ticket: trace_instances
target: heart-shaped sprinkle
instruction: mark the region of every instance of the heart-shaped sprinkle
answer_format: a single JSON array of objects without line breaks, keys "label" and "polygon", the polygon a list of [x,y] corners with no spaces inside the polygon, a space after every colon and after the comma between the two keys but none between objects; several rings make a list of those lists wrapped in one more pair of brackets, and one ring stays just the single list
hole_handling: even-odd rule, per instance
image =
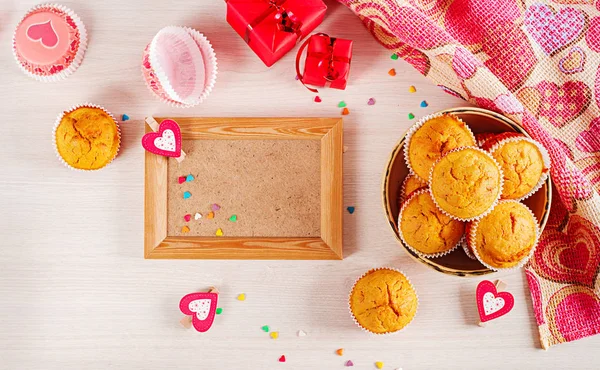
[{"label": "heart-shaped sprinkle", "polygon": [[348,208],[347,206],[347,211],[351,214],[353,214],[355,211],[355,207],[353,206],[349,206]]},{"label": "heart-shaped sprinkle", "polygon": [[346,107],[347,105],[344,101],[340,101],[338,104],[338,107],[341,108]]},{"label": "heart-shaped sprinkle", "polygon": [[375,362],[375,366],[379,369],[382,369],[384,367],[384,363],[380,361],[376,361],[378,362]]},{"label": "heart-shaped sprinkle", "polygon": [[393,68],[389,70],[388,73],[390,76],[396,76],[396,72],[394,68]]},{"label": "heart-shaped sprinkle", "polygon": [[295,77],[295,80],[299,80],[299,76],[297,74]]},{"label": "heart-shaped sprinkle", "polygon": [[130,118],[127,114],[123,114],[122,117],[122,121],[126,121],[130,119]]},{"label": "heart-shaped sprinkle", "polygon": [[223,236],[223,232],[221,228],[218,228],[216,232],[215,233],[216,236]]},{"label": "heart-shaped sprinkle", "polygon": [[216,310],[216,314],[218,315],[222,314],[223,310],[222,308],[217,308]]},{"label": "heart-shaped sprinkle", "polygon": [[428,104],[425,100],[421,102],[420,105],[422,107],[427,107],[428,105]]},{"label": "heart-shaped sprinkle", "polygon": [[302,330],[298,330],[297,335],[299,337],[303,337],[307,335],[306,332],[305,332]]},{"label": "heart-shaped sprinkle", "polygon": [[349,367],[354,366],[353,362],[350,360],[348,360],[345,364],[346,367]]},{"label": "heart-shaped sprinkle", "polygon": [[234,222],[238,221],[237,220],[237,215],[232,215],[229,219],[229,221]]},{"label": "heart-shaped sprinkle", "polygon": [[268,325],[265,325],[262,327],[261,328],[263,331],[268,333],[270,329]]},{"label": "heart-shaped sprinkle", "polygon": [[285,355],[283,355],[279,358],[279,362],[286,362],[286,358]]},{"label": "heart-shaped sprinkle", "polygon": [[183,193],[183,198],[186,199],[190,198],[191,197],[191,193],[188,191],[187,191]]},{"label": "heart-shaped sprinkle", "polygon": [[182,176],[178,177],[178,183],[181,184],[185,182],[186,181],[186,177],[185,176]]},{"label": "heart-shaped sprinkle", "polygon": [[191,219],[191,214],[187,214],[184,216],[184,220],[187,222],[189,222]]},{"label": "heart-shaped sprinkle", "polygon": [[411,120],[415,118],[414,114],[412,113],[408,113],[408,119]]},{"label": "heart-shaped sprinkle", "polygon": [[187,174],[186,181],[189,182],[190,182],[194,180],[195,179],[193,175],[189,174],[188,176]]},{"label": "heart-shaped sprinkle", "polygon": [[314,101],[314,102],[318,103],[322,102],[322,100],[319,96],[315,96]]},{"label": "heart-shaped sprinkle", "polygon": [[195,220],[198,220],[202,218],[202,214],[200,213],[196,213],[194,217]]},{"label": "heart-shaped sprinkle", "polygon": [[415,93],[417,91],[415,87],[416,86],[411,86],[413,85],[409,86],[409,92],[411,93]]},{"label": "heart-shaped sprinkle", "polygon": [[216,204],[212,204],[211,208],[213,211],[217,211],[221,209],[220,205]]},{"label": "heart-shaped sprinkle", "polygon": [[342,115],[348,115],[350,113],[348,108],[344,107],[346,108],[343,108],[342,113]]},{"label": "heart-shaped sprinkle", "polygon": [[277,332],[272,332],[271,331],[270,336],[273,339],[277,339],[279,337],[279,333]]},{"label": "heart-shaped sprinkle", "polygon": [[398,60],[398,55],[394,53],[394,54],[391,55],[391,59],[394,60]]},{"label": "heart-shaped sprinkle", "polygon": [[183,226],[182,229],[182,233],[188,233],[190,230],[191,229],[187,226]]},{"label": "heart-shaped sprinkle", "polygon": [[342,348],[340,348],[336,350],[337,355],[342,356],[343,356],[344,349]]},{"label": "heart-shaped sprinkle", "polygon": [[206,217],[208,218],[206,219],[213,219],[214,217],[214,212],[209,212]]},{"label": "heart-shaped sprinkle", "polygon": [[373,105],[375,104],[375,100],[374,98],[370,98],[367,103],[369,105]]},{"label": "heart-shaped sprinkle", "polygon": [[243,294],[239,294],[237,297],[238,300],[241,301],[245,301],[246,298],[245,293],[241,293]]}]

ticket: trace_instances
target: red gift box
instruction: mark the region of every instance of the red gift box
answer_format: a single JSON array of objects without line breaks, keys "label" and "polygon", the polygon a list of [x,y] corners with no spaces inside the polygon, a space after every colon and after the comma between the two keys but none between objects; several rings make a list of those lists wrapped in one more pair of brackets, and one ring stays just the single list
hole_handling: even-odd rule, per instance
[{"label": "red gift box", "polygon": [[321,0],[226,0],[227,6],[227,21],[231,26],[246,42],[250,47],[268,67],[272,65],[295,46],[295,44],[315,29],[323,20],[327,7]]},{"label": "red gift box", "polygon": [[[349,75],[352,52],[352,46],[353,42],[350,40],[335,38],[322,33],[311,36],[298,51],[296,65],[298,75],[301,82],[306,85],[307,84],[322,87],[326,86],[344,90],[346,87]],[[305,47],[307,47],[307,54],[304,69],[304,74],[300,74],[300,70],[299,66],[300,58]],[[316,92],[315,88],[310,90]]]}]

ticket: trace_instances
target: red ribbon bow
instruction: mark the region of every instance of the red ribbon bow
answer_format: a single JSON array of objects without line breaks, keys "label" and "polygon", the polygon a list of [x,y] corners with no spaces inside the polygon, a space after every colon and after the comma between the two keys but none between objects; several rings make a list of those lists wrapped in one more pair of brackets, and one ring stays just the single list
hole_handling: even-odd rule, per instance
[{"label": "red ribbon bow", "polygon": [[312,92],[318,93],[319,90],[306,86],[303,80],[303,76],[300,72],[300,58],[304,50],[307,46],[313,36],[324,36],[328,38],[327,51],[325,52],[307,52],[307,58],[315,58],[319,59],[318,68],[324,74],[322,75],[326,82],[325,86],[331,85],[331,82],[343,77],[340,73],[338,68],[336,68],[336,62],[346,63],[346,64],[350,63],[350,58],[343,56],[338,56],[334,55],[334,49],[336,38],[323,33],[317,33],[306,40],[304,44],[298,50],[296,61],[296,70],[299,79],[308,90]]},{"label": "red ribbon bow", "polygon": [[[274,13],[273,18],[276,22],[277,30],[285,32],[293,33],[296,35],[297,41],[301,39],[301,31],[302,23],[298,18],[291,10],[287,10],[283,5],[288,0],[265,0],[270,5],[266,10],[255,19],[247,25],[244,39],[246,43],[250,43],[250,36],[253,31],[253,29],[267,19],[270,15]],[[272,49],[274,49],[275,36],[273,37]]]}]

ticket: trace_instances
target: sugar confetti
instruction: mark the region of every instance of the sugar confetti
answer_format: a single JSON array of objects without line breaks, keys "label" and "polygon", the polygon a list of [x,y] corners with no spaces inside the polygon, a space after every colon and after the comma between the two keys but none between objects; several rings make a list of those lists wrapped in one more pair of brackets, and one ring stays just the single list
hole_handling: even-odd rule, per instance
[{"label": "sugar confetti", "polygon": [[246,297],[245,293],[242,293],[237,296],[237,300],[241,301],[245,301]]},{"label": "sugar confetti", "polygon": [[190,198],[193,195],[188,191],[187,191],[183,193],[183,198],[186,199]]},{"label": "sugar confetti", "polygon": [[198,220],[202,218],[202,214],[200,213],[196,213],[194,217],[195,220]]},{"label": "sugar confetti", "polygon": [[233,214],[235,215],[232,215],[229,219],[229,221],[234,222],[238,221],[237,220],[237,215]]},{"label": "sugar confetti", "polygon": [[382,369],[384,367],[384,363],[380,361],[376,361],[378,362],[375,362],[375,366],[379,369]]},{"label": "sugar confetti", "polygon": [[212,204],[211,207],[211,208],[213,211],[217,211],[221,209],[220,205],[219,205],[215,203],[216,204]]},{"label": "sugar confetti", "polygon": [[344,101],[340,101],[338,104],[338,107],[341,108],[346,107],[347,105]]},{"label": "sugar confetti", "polygon": [[299,76],[297,74],[295,77],[295,80],[299,80]]},{"label": "sugar confetti", "polygon": [[179,177],[178,178],[178,183],[181,184],[185,182],[186,180],[186,176],[181,176]]},{"label": "sugar confetti", "polygon": [[395,53],[391,55],[391,59],[394,60],[398,60],[398,55]]},{"label": "sugar confetti", "polygon": [[411,93],[415,93],[417,91],[415,87],[416,86],[411,86],[413,85],[409,86],[409,92]]},{"label": "sugar confetti", "polygon": [[261,328],[263,331],[268,333],[270,329],[271,328],[267,325],[262,326]]},{"label": "sugar confetti", "polygon": [[388,73],[390,76],[396,76],[396,72],[394,68],[393,68],[389,70]]},{"label": "sugar confetti", "polygon": [[413,119],[415,118],[414,114],[412,113],[408,113],[408,119],[412,120]]},{"label": "sugar confetti", "polygon": [[208,218],[206,219],[213,219],[214,217],[214,211],[213,213],[212,211],[208,213],[206,217]]},{"label": "sugar confetti", "polygon": [[286,358],[285,355],[283,355],[279,358],[279,362],[286,362]]},{"label": "sugar confetti", "polygon": [[190,230],[191,229],[187,226],[183,226],[182,229],[182,233],[188,233]]},{"label": "sugar confetti", "polygon": [[343,107],[342,114],[343,115],[348,115],[350,113],[348,108],[346,106],[344,109]]},{"label": "sugar confetti", "polygon": [[123,114],[122,117],[122,121],[126,121],[130,119],[130,118],[127,114]]},{"label": "sugar confetti", "polygon": [[216,314],[219,315],[223,312],[223,308],[217,308],[216,310]]},{"label": "sugar confetti", "polygon": [[279,337],[279,333],[277,332],[272,332],[271,331],[270,336],[273,339],[277,339]]},{"label": "sugar confetti", "polygon": [[370,106],[375,104],[375,100],[374,98],[370,98],[367,103],[369,106],[370,104]]},{"label": "sugar confetti", "polygon": [[322,100],[319,96],[315,96],[314,101],[314,102],[318,103],[322,102]]},{"label": "sugar confetti", "polygon": [[299,337],[303,337],[307,335],[307,333],[302,330],[298,330],[297,335]]},{"label": "sugar confetti", "polygon": [[337,355],[342,356],[343,356],[344,349],[342,348],[340,348],[336,350]]},{"label": "sugar confetti", "polygon": [[350,367],[354,366],[353,362],[350,360],[348,360],[345,364],[346,367]]},{"label": "sugar confetti", "polygon": [[187,175],[186,180],[188,182],[190,182],[194,180],[195,178],[192,174],[188,174],[190,175]]},{"label": "sugar confetti", "polygon": [[223,232],[221,228],[218,228],[215,233],[216,236],[222,236],[224,235]]},{"label": "sugar confetti", "polygon": [[349,206],[348,208],[347,206],[347,211],[351,214],[353,214],[355,211],[355,207],[353,206]]},{"label": "sugar confetti", "polygon": [[425,100],[421,102],[420,105],[422,107],[427,107],[428,105],[428,104]]},{"label": "sugar confetti", "polygon": [[184,214],[184,219],[187,223],[188,222],[191,220],[191,214],[187,214],[185,216]]}]

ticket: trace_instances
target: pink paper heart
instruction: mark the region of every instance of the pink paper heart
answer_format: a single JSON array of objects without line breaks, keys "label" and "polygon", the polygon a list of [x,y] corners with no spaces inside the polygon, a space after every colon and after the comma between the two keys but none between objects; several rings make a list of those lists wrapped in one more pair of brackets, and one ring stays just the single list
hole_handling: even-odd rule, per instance
[{"label": "pink paper heart", "polygon": [[172,120],[163,120],[159,126],[158,132],[151,132],[144,135],[142,139],[142,145],[146,150],[155,154],[170,157],[179,157],[181,154],[181,142],[182,142],[180,129],[178,124]]},{"label": "pink paper heart", "polygon": [[552,8],[544,4],[533,4],[526,10],[524,22],[525,27],[531,36],[540,46],[546,54],[551,55],[572,43],[576,41],[585,28],[586,18],[583,12],[574,8],[562,8],[559,12],[555,12]]},{"label": "pink paper heart", "polygon": [[592,153],[600,151],[600,118],[595,118],[591,121],[589,129],[581,132],[576,139],[576,146],[579,150]]},{"label": "pink paper heart", "polygon": [[497,318],[506,314],[514,307],[514,298],[512,294],[507,292],[498,292],[495,286],[491,281],[483,280],[478,284],[476,293],[478,310],[481,322],[485,322]]},{"label": "pink paper heart", "polygon": [[56,47],[59,41],[58,36],[54,29],[50,19],[47,22],[30,25],[27,29],[26,34],[29,39],[33,41],[37,41],[41,43],[44,47],[48,48],[52,48]]},{"label": "pink paper heart", "polygon": [[217,306],[218,294],[209,292],[199,293],[192,293],[183,297],[180,302],[180,309],[183,314],[192,316],[192,323],[195,329],[200,332],[206,332],[212,325],[215,317]]}]

